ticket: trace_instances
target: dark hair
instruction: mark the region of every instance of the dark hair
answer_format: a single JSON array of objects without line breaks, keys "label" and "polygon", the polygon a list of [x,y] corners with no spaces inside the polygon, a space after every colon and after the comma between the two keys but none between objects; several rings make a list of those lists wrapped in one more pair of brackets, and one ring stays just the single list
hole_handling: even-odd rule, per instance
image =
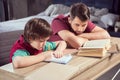
[{"label": "dark hair", "polygon": [[77,16],[80,20],[85,21],[89,19],[90,19],[90,12],[88,8],[85,4],[81,3],[76,3],[72,5],[70,11],[70,17],[73,19]]},{"label": "dark hair", "polygon": [[25,41],[29,42],[30,39],[34,40],[37,39],[44,38],[48,37],[52,35],[52,29],[50,27],[49,23],[43,19],[39,18],[34,18],[30,20],[29,20],[25,26],[24,33],[24,35]]}]

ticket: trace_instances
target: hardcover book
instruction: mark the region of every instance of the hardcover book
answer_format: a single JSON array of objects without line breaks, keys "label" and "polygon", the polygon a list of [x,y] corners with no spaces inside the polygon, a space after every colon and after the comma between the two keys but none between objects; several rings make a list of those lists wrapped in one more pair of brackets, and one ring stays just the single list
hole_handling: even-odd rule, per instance
[{"label": "hardcover book", "polygon": [[98,40],[91,40],[86,42],[83,46],[83,47],[80,48],[77,54],[77,55],[82,56],[88,56],[97,57],[101,57],[105,56],[107,52],[111,46],[110,39],[102,39]]}]

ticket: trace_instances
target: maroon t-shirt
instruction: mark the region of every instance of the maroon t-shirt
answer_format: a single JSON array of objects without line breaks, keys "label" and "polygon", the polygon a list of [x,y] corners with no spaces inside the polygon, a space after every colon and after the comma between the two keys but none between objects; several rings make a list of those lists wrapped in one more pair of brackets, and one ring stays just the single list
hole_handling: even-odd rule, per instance
[{"label": "maroon t-shirt", "polygon": [[[53,35],[50,37],[49,41],[55,41],[62,40],[58,34],[57,33],[62,30],[68,30],[74,33],[74,32],[71,27],[68,21],[68,17],[70,16],[66,16],[66,18],[64,15],[60,15],[56,17],[52,22],[51,27],[53,31]],[[88,33],[92,31],[95,26],[91,21],[88,21],[88,24],[86,30],[84,32]]]}]

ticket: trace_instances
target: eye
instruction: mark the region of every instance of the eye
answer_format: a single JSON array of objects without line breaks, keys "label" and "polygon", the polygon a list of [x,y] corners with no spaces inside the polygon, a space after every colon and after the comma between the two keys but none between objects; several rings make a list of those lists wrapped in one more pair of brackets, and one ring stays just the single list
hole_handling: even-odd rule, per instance
[{"label": "eye", "polygon": [[45,40],[39,40],[39,42],[45,42]]},{"label": "eye", "polygon": [[86,25],[87,24],[83,24],[82,27],[85,27]]},{"label": "eye", "polygon": [[75,24],[75,26],[81,26],[79,24]]}]

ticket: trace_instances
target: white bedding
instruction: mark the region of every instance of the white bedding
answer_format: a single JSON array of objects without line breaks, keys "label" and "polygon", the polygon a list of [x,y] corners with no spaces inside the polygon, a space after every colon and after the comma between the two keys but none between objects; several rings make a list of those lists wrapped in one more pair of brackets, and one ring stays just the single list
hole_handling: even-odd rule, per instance
[{"label": "white bedding", "polygon": [[48,22],[51,23],[51,22],[53,18],[54,17],[46,16],[41,16],[35,15],[37,16],[33,16],[29,17],[16,20],[12,20],[3,22],[0,23],[0,33],[5,32],[13,31],[18,30],[23,30],[25,26],[25,25],[27,22],[29,20],[33,18],[40,18],[44,19]]},{"label": "white bedding", "polygon": [[[5,32],[13,31],[18,30],[23,30],[27,21],[33,18],[42,18],[49,22],[51,25],[51,22],[53,19],[55,17],[59,14],[63,14],[68,15],[69,13],[69,9],[71,9],[67,6],[59,4],[54,4],[53,6],[53,4],[49,6],[45,11],[40,13],[37,15],[24,18],[20,19],[7,21],[3,22],[0,22],[0,33]],[[91,15],[91,21],[96,22],[97,25],[106,29],[107,27],[108,29],[108,25],[113,26],[115,21],[118,17],[118,15],[115,15],[115,18],[113,13],[112,16],[112,17],[107,16],[109,15],[109,14],[107,9],[96,9],[92,7],[88,8],[90,9]],[[107,21],[108,19],[109,21],[109,22]],[[109,18],[106,18],[107,17]]]},{"label": "white bedding", "polygon": [[68,14],[69,10],[69,7],[65,6],[61,4],[57,4],[53,5],[53,4],[49,6],[45,11],[40,13],[37,15],[24,18],[20,19],[7,21],[4,22],[0,22],[0,33],[5,32],[13,31],[18,30],[23,30],[25,26],[25,25],[27,22],[29,20],[33,18],[40,18],[44,19],[49,23],[51,24],[52,21],[54,17],[55,17],[59,14]]}]

